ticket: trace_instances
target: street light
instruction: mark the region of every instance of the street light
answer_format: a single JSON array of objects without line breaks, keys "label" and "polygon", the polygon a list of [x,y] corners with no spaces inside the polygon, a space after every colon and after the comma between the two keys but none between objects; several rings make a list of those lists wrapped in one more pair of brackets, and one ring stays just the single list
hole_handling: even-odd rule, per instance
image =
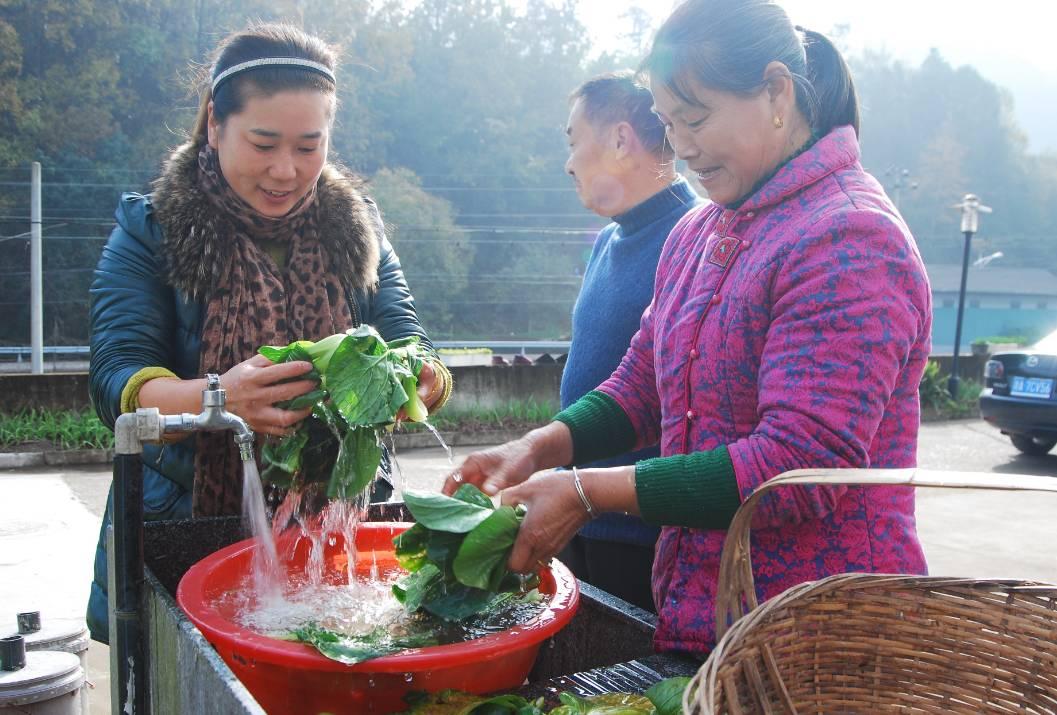
[{"label": "street light", "polygon": [[906,169],[899,170],[893,167],[885,171],[885,176],[888,177],[895,175],[896,179],[892,182],[891,186],[894,191],[893,196],[893,202],[896,208],[899,209],[902,189],[907,188],[914,190],[918,188],[918,181],[910,181],[910,171]]},{"label": "street light", "polygon": [[979,213],[991,213],[992,209],[981,204],[979,198],[974,194],[966,194],[962,202],[952,207],[962,210],[961,230],[964,235],[964,248],[954,346],[951,373],[948,383],[948,391],[952,398],[957,399],[959,383],[958,367],[959,347],[961,336],[971,239],[978,229],[979,221]]},{"label": "street light", "polygon": [[972,263],[972,267],[982,268],[985,267],[995,260],[999,259],[1004,257],[1004,252],[998,251],[985,256],[983,256],[977,259]]}]

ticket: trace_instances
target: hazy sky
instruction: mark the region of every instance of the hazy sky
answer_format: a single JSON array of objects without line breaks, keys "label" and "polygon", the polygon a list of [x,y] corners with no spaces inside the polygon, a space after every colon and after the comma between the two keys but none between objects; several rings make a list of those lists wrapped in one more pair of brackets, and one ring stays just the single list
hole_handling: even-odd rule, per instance
[{"label": "hazy sky", "polygon": [[[865,48],[886,50],[891,56],[917,66],[933,46],[953,65],[972,64],[986,78],[1010,90],[1014,97],[1016,120],[1028,136],[1032,150],[1057,152],[1057,0],[882,0],[778,0],[795,23],[824,33],[841,24],[850,28],[845,40],[853,54]],[[635,4],[651,13],[659,25],[673,5],[671,0],[575,0],[579,14],[600,47],[614,47],[628,24],[621,18],[627,8]]]}]

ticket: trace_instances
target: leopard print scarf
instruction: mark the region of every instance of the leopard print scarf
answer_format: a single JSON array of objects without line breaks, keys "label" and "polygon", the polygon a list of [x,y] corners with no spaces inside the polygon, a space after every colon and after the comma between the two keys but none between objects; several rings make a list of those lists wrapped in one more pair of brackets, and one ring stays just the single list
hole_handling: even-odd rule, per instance
[{"label": "leopard print scarf", "polygon": [[[222,373],[254,355],[260,345],[284,345],[298,339],[317,340],[355,326],[355,314],[339,277],[331,269],[332,263],[319,238],[319,211],[315,185],[284,217],[272,218],[261,214],[241,199],[222,176],[216,151],[206,143],[199,152],[197,180],[202,193],[226,223],[226,240],[234,243],[220,281],[207,298],[201,343],[199,374]],[[192,505],[194,516],[236,515],[241,513],[242,464],[230,432],[207,432],[196,435],[195,473]],[[259,241],[286,244],[286,266],[280,268]]]}]

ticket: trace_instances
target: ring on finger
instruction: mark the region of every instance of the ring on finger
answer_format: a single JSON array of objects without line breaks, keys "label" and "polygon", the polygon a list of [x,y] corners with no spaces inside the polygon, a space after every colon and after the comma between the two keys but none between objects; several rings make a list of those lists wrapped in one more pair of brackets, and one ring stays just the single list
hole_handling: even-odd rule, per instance
[{"label": "ring on finger", "polygon": [[456,483],[460,483],[464,481],[460,471],[455,471],[451,476],[452,481]]}]

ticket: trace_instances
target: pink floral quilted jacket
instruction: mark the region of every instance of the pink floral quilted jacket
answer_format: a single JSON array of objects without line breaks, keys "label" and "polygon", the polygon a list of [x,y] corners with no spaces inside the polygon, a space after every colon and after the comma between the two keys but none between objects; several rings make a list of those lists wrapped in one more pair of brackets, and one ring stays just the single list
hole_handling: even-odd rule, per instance
[{"label": "pink floral quilted jacket", "polygon": [[[930,350],[931,300],[925,269],[911,234],[878,183],[860,167],[858,142],[852,127],[839,127],[790,162],[736,211],[710,203],[688,213],[672,232],[660,257],[653,301],[620,367],[599,389],[616,400],[631,419],[641,446],[660,441],[663,456],[728,447],[742,500],[765,480],[791,469],[813,467],[909,467],[915,465],[919,412],[918,388]],[[796,584],[841,572],[925,573],[926,565],[916,534],[913,490],[899,487],[792,488],[764,499],[755,518],[752,549],[758,597],[768,599]],[[660,616],[654,644],[660,649],[706,654],[715,643],[714,606],[720,557],[726,532],[666,527],[658,540],[652,585]]]}]

